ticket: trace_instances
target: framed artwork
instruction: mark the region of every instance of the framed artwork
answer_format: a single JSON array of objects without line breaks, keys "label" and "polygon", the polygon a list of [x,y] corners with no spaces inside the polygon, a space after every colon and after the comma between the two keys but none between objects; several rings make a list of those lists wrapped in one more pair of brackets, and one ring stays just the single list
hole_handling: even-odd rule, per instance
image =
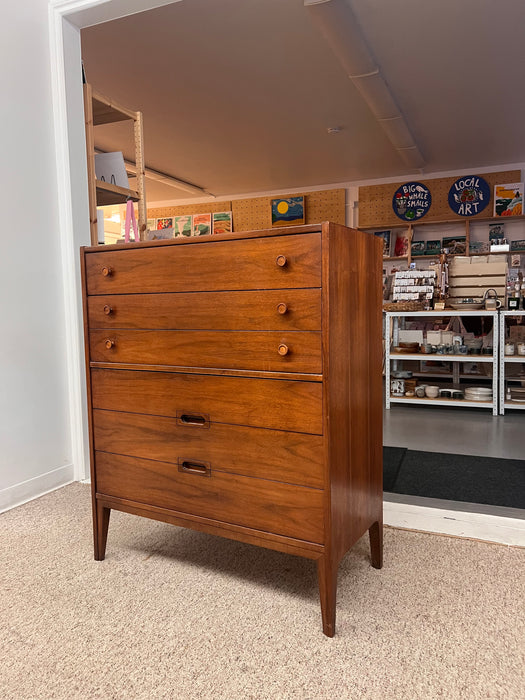
[{"label": "framed artwork", "polygon": [[513,251],[525,251],[525,240],[515,240],[510,242],[510,250]]},{"label": "framed artwork", "polygon": [[400,186],[395,192],[392,199],[392,207],[395,214],[401,219],[405,221],[412,221],[420,219],[427,213],[430,208],[432,200],[430,191],[424,184],[417,182],[409,182]]},{"label": "framed artwork", "polygon": [[150,230],[154,230],[156,227],[156,219],[147,219],[147,229]]},{"label": "framed artwork", "polygon": [[383,257],[390,257],[391,233],[389,229],[384,231],[378,231],[373,234],[376,236],[382,238],[383,242]]},{"label": "framed artwork", "polygon": [[505,237],[505,227],[504,223],[494,223],[489,225],[489,242],[498,240]]},{"label": "framed artwork", "polygon": [[211,234],[211,227],[212,217],[211,213],[206,213],[204,214],[197,214],[193,215],[193,236],[207,235]]},{"label": "framed artwork", "polygon": [[442,243],[440,239],[435,239],[433,240],[429,240],[426,242],[425,255],[439,255],[441,252]]},{"label": "framed artwork", "polygon": [[223,234],[232,232],[232,211],[226,212],[217,212],[213,213],[212,218],[213,225],[212,230],[212,234]]},{"label": "framed artwork", "polygon": [[488,205],[490,198],[490,186],[482,177],[469,175],[461,177],[454,182],[451,187],[448,194],[448,204],[452,211],[458,215],[463,216],[474,216],[479,213]]},{"label": "framed artwork", "polygon": [[411,252],[412,256],[420,256],[425,254],[425,242],[423,241],[412,241],[411,244]]},{"label": "framed artwork", "polygon": [[456,237],[444,237],[442,243],[443,249],[448,249],[449,254],[455,254],[466,255],[466,236],[458,236]]},{"label": "framed artwork", "polygon": [[184,236],[188,237],[192,235],[192,215],[181,215],[173,217],[173,225],[175,232],[175,237]]},{"label": "framed artwork", "polygon": [[156,224],[155,229],[160,230],[168,228],[173,228],[173,217],[166,217],[162,218],[157,218],[156,220]]},{"label": "framed artwork", "polygon": [[510,216],[521,215],[523,212],[523,197],[524,183],[510,183],[508,184],[495,185],[494,192],[494,216]]},{"label": "framed artwork", "polygon": [[401,257],[407,255],[409,246],[408,235],[406,231],[400,232],[397,233],[394,246],[393,255],[395,257]]},{"label": "framed artwork", "polygon": [[300,225],[305,223],[304,216],[304,196],[297,197],[271,199],[271,213],[272,227],[281,226]]}]

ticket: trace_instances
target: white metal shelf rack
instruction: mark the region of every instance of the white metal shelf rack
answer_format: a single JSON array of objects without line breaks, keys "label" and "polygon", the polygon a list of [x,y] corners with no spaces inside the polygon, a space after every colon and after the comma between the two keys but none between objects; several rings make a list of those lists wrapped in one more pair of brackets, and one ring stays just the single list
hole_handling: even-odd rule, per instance
[{"label": "white metal shelf rack", "polygon": [[[392,403],[443,406],[452,407],[487,408],[492,409],[493,415],[498,415],[498,354],[500,326],[498,322],[498,311],[474,310],[446,310],[442,311],[385,312],[385,405],[388,410]],[[484,363],[492,363],[492,378],[486,377],[492,384],[492,401],[471,401],[464,399],[441,398],[395,397],[390,396],[391,363],[394,363],[394,372],[398,362],[404,360],[423,360],[438,359],[445,362],[452,362],[452,381],[457,384],[461,375],[460,371],[461,363],[469,362]],[[491,317],[493,321],[493,355],[430,355],[421,353],[409,354],[392,354],[390,340],[392,334],[392,346],[398,346],[400,320],[403,324],[406,318],[443,318],[468,317]],[[473,381],[478,381],[480,377],[472,376]],[[447,379],[447,374],[442,376]]]},{"label": "white metal shelf rack", "polygon": [[[506,409],[521,410],[525,410],[525,404],[506,399],[505,393],[506,377],[506,368],[509,364],[520,363],[525,365],[525,356],[520,356],[516,355],[506,356],[504,350],[506,338],[506,320],[510,317],[525,317],[525,310],[507,310],[499,312],[499,336],[500,340],[499,363],[499,398],[500,414],[504,415]],[[510,377],[509,380],[519,381],[520,377]]]}]

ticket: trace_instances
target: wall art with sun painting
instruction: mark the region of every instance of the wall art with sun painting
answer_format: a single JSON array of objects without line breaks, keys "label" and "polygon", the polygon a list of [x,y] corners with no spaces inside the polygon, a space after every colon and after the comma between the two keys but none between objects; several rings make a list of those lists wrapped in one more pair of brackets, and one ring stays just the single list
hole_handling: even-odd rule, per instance
[{"label": "wall art with sun painting", "polygon": [[272,227],[296,225],[304,224],[304,196],[297,197],[281,198],[271,200],[271,207]]}]

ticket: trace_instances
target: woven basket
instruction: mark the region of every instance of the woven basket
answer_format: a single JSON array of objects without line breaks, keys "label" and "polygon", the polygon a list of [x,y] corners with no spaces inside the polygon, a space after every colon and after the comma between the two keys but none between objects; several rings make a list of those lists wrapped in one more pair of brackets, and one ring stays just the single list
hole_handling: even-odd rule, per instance
[{"label": "woven basket", "polygon": [[417,311],[424,310],[424,303],[420,301],[407,301],[401,302],[397,302],[387,303],[383,305],[383,311],[393,312],[400,311]]}]

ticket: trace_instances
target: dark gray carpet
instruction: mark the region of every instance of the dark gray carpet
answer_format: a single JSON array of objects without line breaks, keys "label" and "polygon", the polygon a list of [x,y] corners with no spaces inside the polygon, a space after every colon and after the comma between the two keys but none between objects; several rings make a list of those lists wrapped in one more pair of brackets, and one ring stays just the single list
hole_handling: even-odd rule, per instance
[{"label": "dark gray carpet", "polygon": [[525,509],[525,461],[474,456],[405,450],[398,448],[384,447],[384,490],[393,493],[440,499]]}]

